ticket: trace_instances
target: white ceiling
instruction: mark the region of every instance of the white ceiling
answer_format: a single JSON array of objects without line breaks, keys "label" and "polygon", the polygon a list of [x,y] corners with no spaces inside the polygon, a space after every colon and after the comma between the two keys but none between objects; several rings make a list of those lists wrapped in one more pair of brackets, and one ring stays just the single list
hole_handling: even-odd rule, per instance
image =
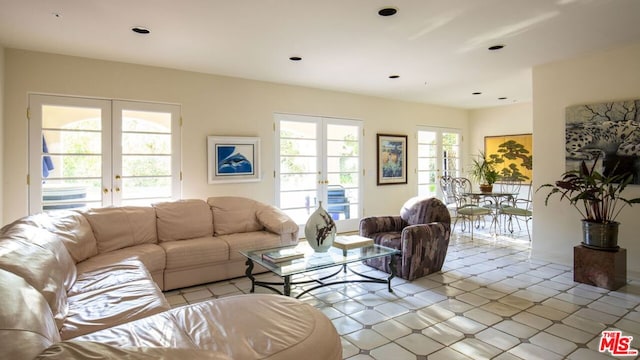
[{"label": "white ceiling", "polygon": [[[479,108],[532,100],[531,71],[533,66],[640,41],[640,1],[636,0],[222,0],[0,0],[0,44],[7,47],[150,65],[237,77],[465,108]],[[399,13],[391,17],[380,17],[377,10],[389,6],[397,8]],[[152,30],[148,36],[131,32],[132,26],[141,26]],[[498,44],[507,45],[503,50],[491,52],[486,48]],[[302,56],[302,62],[291,62],[289,56]],[[401,75],[399,79],[388,79],[393,74]]]}]

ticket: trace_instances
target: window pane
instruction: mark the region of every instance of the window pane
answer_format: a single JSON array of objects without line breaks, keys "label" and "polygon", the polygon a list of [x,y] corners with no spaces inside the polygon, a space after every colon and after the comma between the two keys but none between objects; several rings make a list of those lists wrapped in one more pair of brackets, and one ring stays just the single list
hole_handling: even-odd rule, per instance
[{"label": "window pane", "polygon": [[51,153],[78,154],[100,154],[102,143],[101,133],[97,132],[79,131],[51,130],[43,130],[44,142],[46,143],[47,151]]},{"label": "window pane", "polygon": [[171,156],[139,156],[123,155],[122,160],[123,172],[122,176],[171,176]]},{"label": "window pane", "polygon": [[61,179],[59,180],[48,180],[44,183],[42,188],[43,202],[43,210],[55,210],[95,206],[99,206],[102,200],[101,195],[101,179],[79,179],[69,180]]},{"label": "window pane", "polygon": [[302,157],[282,156],[280,159],[280,172],[283,174],[302,173],[317,173],[317,161],[316,157]]},{"label": "window pane", "polygon": [[97,155],[53,155],[49,156],[45,155],[43,158],[43,163],[46,162],[45,158],[50,159],[53,166],[46,174],[45,179],[73,178],[86,177],[100,177],[102,173],[101,166],[101,156]]},{"label": "window pane", "polygon": [[342,172],[344,173],[328,173],[328,180],[330,185],[342,185],[348,187],[357,187],[359,182],[359,174],[354,172],[355,173]]},{"label": "window pane", "polygon": [[122,133],[122,150],[123,154],[171,154],[171,134],[164,135],[152,134],[126,133]]},{"label": "window pane", "polygon": [[167,198],[171,197],[171,177],[146,177],[142,178],[122,178],[122,199],[138,199],[161,198]]},{"label": "window pane", "polygon": [[280,192],[280,207],[290,209],[295,208],[303,208],[309,210],[309,214],[314,211],[317,206],[316,192],[315,189],[311,191],[296,191]]},{"label": "window pane", "polygon": [[171,134],[171,114],[164,112],[134,111],[135,110],[122,110],[122,128],[123,132],[135,132],[158,133],[164,133]]},{"label": "window pane", "polygon": [[437,141],[437,134],[436,132],[424,131],[419,131],[418,134],[418,142],[422,144],[435,144]]},{"label": "window pane", "polygon": [[281,156],[299,155],[316,156],[316,140],[303,140],[285,139],[281,139],[280,144],[280,152]]},{"label": "window pane", "polygon": [[359,165],[359,157],[327,157],[327,162],[328,172],[340,172],[342,171],[347,172],[357,172]]},{"label": "window pane", "polygon": [[46,105],[42,105],[42,129],[63,129],[86,130],[101,131],[101,109],[96,108],[78,107]]},{"label": "window pane", "polygon": [[316,124],[309,122],[302,122],[280,121],[280,135],[281,139],[287,138],[302,139],[316,139]]},{"label": "window pane", "polygon": [[280,187],[281,191],[300,190],[307,190],[316,189],[318,181],[317,178],[317,174],[281,174],[280,179]]}]

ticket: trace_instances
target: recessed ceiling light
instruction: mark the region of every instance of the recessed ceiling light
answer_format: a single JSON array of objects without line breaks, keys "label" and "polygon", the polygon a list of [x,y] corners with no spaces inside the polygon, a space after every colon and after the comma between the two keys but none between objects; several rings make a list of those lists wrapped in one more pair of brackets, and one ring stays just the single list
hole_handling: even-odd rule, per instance
[{"label": "recessed ceiling light", "polygon": [[400,75],[390,75],[389,78],[392,79],[396,79],[400,77]]},{"label": "recessed ceiling light", "polygon": [[132,31],[138,34],[149,34],[150,32],[150,30],[144,27],[137,27],[139,26],[131,28]]},{"label": "recessed ceiling light", "polygon": [[472,95],[480,95],[483,93],[481,92],[473,92]]},{"label": "recessed ceiling light", "polygon": [[296,56],[291,56],[289,59],[289,60],[294,61],[301,61],[302,59],[302,57]]},{"label": "recessed ceiling light", "polygon": [[489,47],[488,50],[493,51],[500,50],[504,48],[505,46],[506,45],[497,44],[499,45],[494,45]]},{"label": "recessed ceiling light", "polygon": [[396,8],[388,7],[387,8],[383,8],[378,11],[378,14],[381,16],[385,17],[392,16],[396,14],[398,10]]},{"label": "recessed ceiling light", "polygon": [[499,97],[498,100],[505,100],[508,98],[506,97]]}]

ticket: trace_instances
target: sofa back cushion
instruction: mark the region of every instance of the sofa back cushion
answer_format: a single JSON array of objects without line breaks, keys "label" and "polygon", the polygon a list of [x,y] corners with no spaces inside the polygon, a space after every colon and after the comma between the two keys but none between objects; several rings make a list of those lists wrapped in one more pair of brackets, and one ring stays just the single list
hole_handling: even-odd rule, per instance
[{"label": "sofa back cushion", "polygon": [[0,268],[17,275],[41,294],[46,300],[60,328],[68,312],[67,291],[67,286],[73,285],[75,281],[75,265],[63,246],[55,236],[46,230],[29,225],[18,224],[0,236]]},{"label": "sofa back cushion", "polygon": [[153,205],[156,211],[158,238],[160,242],[171,241],[204,237],[213,235],[213,223],[211,211],[209,207],[205,201],[197,199],[190,199],[177,201],[157,203]]},{"label": "sofa back cushion", "polygon": [[75,262],[76,263],[98,254],[96,239],[88,221],[83,215],[76,211],[59,210],[44,214],[44,213],[28,216],[18,220],[13,224],[23,224],[35,226],[46,229],[56,235],[62,242]]},{"label": "sofa back cushion", "polygon": [[42,351],[53,343],[60,341],[60,336],[49,307],[41,293],[35,289],[20,276],[8,271],[0,269],[0,300],[2,304],[0,308],[0,347],[2,353],[0,357],[4,359],[33,359]]},{"label": "sofa back cushion", "polygon": [[214,228],[214,235],[221,235],[257,231],[262,230],[264,227],[258,220],[256,213],[265,205],[257,201],[251,199],[240,197],[210,197],[207,201],[213,214]]},{"label": "sofa back cushion", "polygon": [[131,246],[152,243],[157,243],[156,222],[156,217],[154,208],[150,207],[142,207],[126,206],[122,207],[96,208],[84,211],[83,214],[87,219],[91,226],[94,235],[97,241],[97,247],[98,253],[103,253]]}]

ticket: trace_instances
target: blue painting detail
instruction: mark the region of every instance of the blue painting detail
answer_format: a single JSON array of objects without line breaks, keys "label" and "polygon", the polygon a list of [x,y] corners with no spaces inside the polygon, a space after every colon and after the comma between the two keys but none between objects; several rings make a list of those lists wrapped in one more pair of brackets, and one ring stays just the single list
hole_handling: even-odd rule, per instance
[{"label": "blue painting detail", "polygon": [[217,159],[217,173],[220,175],[251,175],[254,173],[252,161],[247,156],[253,157],[253,145],[245,146],[241,146],[244,148],[239,150],[237,145],[216,145]]}]

